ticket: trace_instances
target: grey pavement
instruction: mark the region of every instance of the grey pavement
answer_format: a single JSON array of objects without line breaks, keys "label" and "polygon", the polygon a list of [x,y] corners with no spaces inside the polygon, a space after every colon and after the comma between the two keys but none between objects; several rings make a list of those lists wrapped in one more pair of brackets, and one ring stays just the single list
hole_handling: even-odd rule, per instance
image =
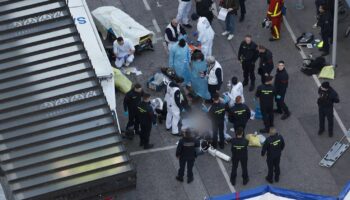
[{"label": "grey pavement", "polygon": [[[227,82],[234,75],[242,78],[242,70],[237,58],[237,53],[240,42],[246,34],[251,34],[256,42],[264,45],[274,53],[274,61],[285,60],[290,77],[290,86],[287,93],[287,103],[292,113],[292,117],[282,122],[276,114],[275,125],[279,132],[286,138],[286,148],[282,156],[281,167],[282,172],[280,182],[274,185],[279,187],[326,195],[337,195],[349,179],[350,175],[348,168],[350,161],[349,152],[345,153],[332,169],[320,167],[318,163],[335,141],[340,139],[343,133],[335,121],[335,136],[329,139],[327,135],[317,136],[318,126],[317,87],[313,79],[304,75],[299,71],[303,60],[295,47],[292,39],[286,28],[282,24],[282,40],[272,43],[268,41],[269,31],[260,27],[261,23],[266,14],[266,1],[247,1],[247,13],[246,20],[242,23],[236,22],[236,29],[235,38],[229,42],[221,34],[224,29],[224,23],[214,20],[213,27],[216,33],[214,44],[213,54],[223,66],[224,74],[224,81]],[[178,168],[178,164],[174,154],[174,149],[164,151],[141,154],[132,156],[137,167],[137,185],[135,189],[126,190],[117,194],[117,199],[189,199],[202,199],[207,196],[213,196],[232,192],[231,191],[215,158],[208,155],[199,156],[195,164],[195,181],[190,184],[176,182],[175,178]],[[142,0],[87,0],[91,10],[100,6],[112,5],[119,7],[147,28],[155,32],[158,38],[163,37],[164,28],[176,14],[178,1],[174,0],[147,0],[151,10],[146,10]],[[345,125],[349,128],[350,118],[350,107],[348,86],[349,82],[350,70],[347,66],[350,61],[349,50],[350,39],[343,38],[341,32],[350,21],[350,17],[341,22],[340,26],[338,64],[336,71],[336,79],[330,82],[340,95],[341,103],[335,107]],[[155,52],[145,52],[137,56],[133,65],[142,70],[143,76],[128,76],[134,82],[139,82],[145,85],[147,79],[161,67],[167,65],[168,60],[161,41],[155,44]],[[315,9],[312,1],[304,1],[306,7],[302,10],[295,10],[293,1],[286,1],[288,7],[287,16],[288,21],[297,36],[306,31],[313,31],[317,36],[317,30],[311,29],[315,21],[314,15]],[[237,180],[237,184],[234,188],[239,191],[267,184],[264,179],[267,172],[265,159],[260,156],[260,148],[250,148],[248,166],[250,181],[247,186],[243,186],[239,176]],[[165,129],[164,125],[159,125],[152,130],[151,141],[158,148],[174,145],[179,138],[171,136]],[[138,137],[131,141],[125,141],[127,147],[130,152],[137,152],[141,150],[138,146]],[[248,125],[248,132],[252,133],[262,127],[262,121],[251,121]],[[253,99],[254,94],[245,89],[245,95],[249,106],[254,107]],[[117,109],[121,115],[123,94],[117,93]],[[158,34],[152,22],[154,18],[163,32]],[[224,163],[226,173],[231,174],[231,163]],[[127,118],[123,116],[119,116],[122,128],[126,125]],[[156,97],[163,97],[163,93],[146,90]],[[316,56],[320,53],[316,50],[306,50],[307,54],[312,53]],[[230,156],[230,146],[226,145],[224,152]],[[257,84],[261,79],[257,77]]]}]

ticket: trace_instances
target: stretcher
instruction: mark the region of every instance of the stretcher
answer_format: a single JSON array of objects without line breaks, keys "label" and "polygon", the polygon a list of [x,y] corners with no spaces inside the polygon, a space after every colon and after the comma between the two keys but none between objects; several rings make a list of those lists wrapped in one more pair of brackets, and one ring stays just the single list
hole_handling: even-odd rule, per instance
[{"label": "stretcher", "polygon": [[108,39],[114,41],[118,37],[123,37],[128,38],[132,42],[135,47],[136,52],[138,53],[145,50],[153,50],[153,43],[155,34],[137,22],[130,16],[121,10],[115,7],[111,6],[104,6],[96,9],[91,12],[98,30],[101,34],[104,40]]}]

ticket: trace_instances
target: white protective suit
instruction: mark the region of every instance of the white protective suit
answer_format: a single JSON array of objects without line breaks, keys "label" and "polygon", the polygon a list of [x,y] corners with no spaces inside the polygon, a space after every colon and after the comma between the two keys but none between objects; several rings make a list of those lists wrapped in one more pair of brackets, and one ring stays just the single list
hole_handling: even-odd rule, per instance
[{"label": "white protective suit", "polygon": [[183,1],[181,0],[179,3],[177,16],[176,17],[178,23],[181,24],[189,24],[189,16],[191,9],[192,5],[192,1]]},{"label": "white protective suit", "polygon": [[123,45],[119,45],[116,39],[113,44],[113,51],[116,56],[115,64],[117,68],[121,68],[124,64],[130,65],[129,64],[133,62],[134,58],[134,55],[129,53],[131,52],[129,51],[135,51],[135,49],[130,40],[126,38],[124,38],[124,43]]},{"label": "white protective suit", "polygon": [[173,87],[169,86],[171,85],[171,81],[167,86],[167,92],[165,96],[165,100],[167,103],[167,109],[166,124],[166,128],[168,129],[172,128],[171,132],[174,136],[175,135],[179,134],[179,129],[178,125],[180,120],[180,114],[181,112],[179,108],[176,104],[175,99],[175,92],[180,90],[177,86]]},{"label": "white protective suit", "polygon": [[205,57],[211,56],[212,54],[212,49],[214,37],[215,33],[206,17],[199,17],[197,25],[198,37],[198,41],[202,42],[201,43],[201,50]]},{"label": "white protective suit", "polygon": [[235,100],[237,96],[241,96],[242,98],[242,104],[243,102],[244,104],[245,100],[243,92],[243,86],[241,82],[239,82],[235,85],[232,85],[232,89],[231,90],[228,94],[230,98],[229,106],[231,107],[235,104]]}]

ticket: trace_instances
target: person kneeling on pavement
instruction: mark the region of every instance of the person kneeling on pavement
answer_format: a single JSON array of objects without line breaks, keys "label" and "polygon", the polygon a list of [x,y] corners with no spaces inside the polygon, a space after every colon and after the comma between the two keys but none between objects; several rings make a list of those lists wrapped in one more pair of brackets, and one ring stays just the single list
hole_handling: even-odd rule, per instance
[{"label": "person kneeling on pavement", "polygon": [[133,62],[134,58],[135,49],[132,43],[129,39],[121,37],[118,37],[116,41],[114,41],[113,46],[113,51],[116,57],[115,64],[117,68],[121,68],[124,64],[127,67]]},{"label": "person kneeling on pavement", "polygon": [[180,167],[178,171],[178,175],[176,176],[176,180],[183,182],[183,178],[186,165],[187,165],[187,183],[191,183],[194,180],[193,175],[193,171],[192,171],[194,164],[196,156],[197,158],[196,150],[200,145],[199,141],[194,138],[189,130],[187,129],[188,130],[184,130],[183,134],[184,136],[183,138],[179,140],[176,151],[176,156],[179,160],[179,163]]}]

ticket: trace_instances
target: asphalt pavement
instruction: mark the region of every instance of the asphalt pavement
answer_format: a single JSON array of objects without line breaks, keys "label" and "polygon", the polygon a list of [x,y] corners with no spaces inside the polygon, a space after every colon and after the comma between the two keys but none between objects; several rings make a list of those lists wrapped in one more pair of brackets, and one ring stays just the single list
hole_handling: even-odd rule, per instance
[{"label": "asphalt pavement", "polygon": [[[315,80],[301,73],[302,58],[299,51],[295,48],[291,32],[282,24],[282,40],[275,42],[269,42],[269,31],[260,27],[261,23],[266,14],[266,1],[247,1],[247,16],[244,22],[240,23],[236,19],[236,30],[234,39],[228,42],[221,34],[224,30],[224,23],[214,19],[213,28],[216,33],[213,50],[213,54],[223,67],[225,84],[233,76],[242,77],[242,70],[237,58],[238,46],[246,34],[251,34],[256,43],[264,45],[273,52],[275,64],[280,60],[284,60],[290,77],[290,85],[287,92],[286,102],[292,113],[291,117],[282,122],[276,114],[275,125],[278,131],[284,136],[286,143],[281,162],[281,181],[274,186],[307,192],[328,195],[337,195],[350,178],[350,171],[347,166],[350,162],[349,152],[345,153],[331,169],[320,167],[318,163],[335,141],[339,140],[344,134],[336,121],[334,138],[328,138],[327,134],[321,136],[317,135],[318,128],[317,87]],[[165,129],[164,125],[159,125],[152,130],[151,142],[155,144],[155,148],[153,152],[144,151],[138,147],[138,137],[131,141],[124,141],[137,167],[137,187],[117,193],[117,199],[150,199],[155,200],[172,199],[187,200],[198,199],[248,189],[267,184],[264,178],[267,172],[265,159],[260,156],[260,148],[250,148],[248,166],[250,182],[244,187],[239,176],[237,178],[237,185],[233,187],[228,184],[227,175],[229,176],[231,171],[231,163],[220,161],[209,155],[199,156],[195,163],[194,172],[195,181],[190,184],[177,182],[175,178],[178,168],[174,146],[179,138],[170,135]],[[144,73],[140,76],[128,76],[134,82],[140,82],[145,86],[147,79],[163,66],[167,66],[168,60],[162,41],[165,27],[177,14],[178,0],[87,0],[90,10],[103,6],[116,6],[123,10],[144,26],[156,33],[155,51],[148,51],[136,56],[133,65]],[[345,127],[349,127],[350,121],[350,103],[348,99],[350,70],[347,66],[350,62],[349,49],[350,38],[344,38],[341,33],[350,22],[350,17],[340,23],[338,66],[336,70],[336,79],[330,83],[339,93],[341,102],[335,107]],[[287,1],[287,14],[285,24],[289,24],[293,33],[298,36],[303,32],[312,31],[318,38],[318,30],[311,27],[315,22],[315,10],[313,1],[304,1],[306,7],[302,10],[295,9],[294,1]],[[122,113],[122,102],[124,95],[117,92],[117,108],[122,128],[126,125],[127,119]],[[247,128],[249,134],[263,127],[262,121],[250,121]],[[248,106],[254,107],[254,93],[249,91],[245,88],[245,95]],[[304,49],[307,55],[312,54],[316,56],[321,53],[313,49]],[[163,93],[144,89],[155,97],[164,97]],[[226,145],[224,152],[230,156],[230,146]],[[187,32],[195,31],[194,27]],[[257,84],[261,79],[257,77]],[[226,87],[221,87],[223,92]]]}]

